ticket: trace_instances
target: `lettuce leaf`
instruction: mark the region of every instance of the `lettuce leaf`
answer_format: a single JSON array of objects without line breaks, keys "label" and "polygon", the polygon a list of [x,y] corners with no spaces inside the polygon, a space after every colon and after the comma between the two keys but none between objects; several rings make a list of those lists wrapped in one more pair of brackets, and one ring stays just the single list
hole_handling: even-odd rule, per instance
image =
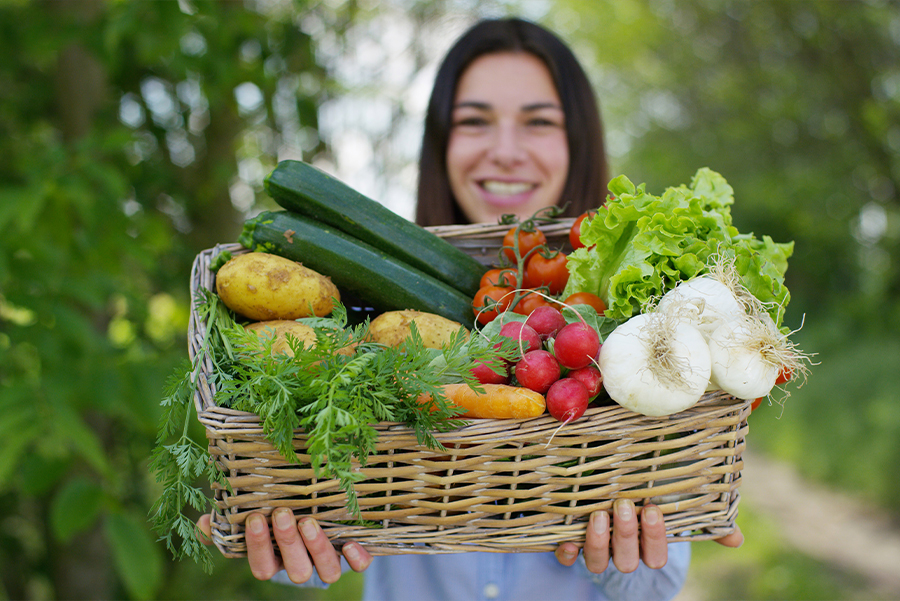
[{"label": "lettuce leaf", "polygon": [[610,181],[609,188],[612,195],[596,214],[582,223],[581,238],[586,247],[572,252],[568,257],[569,281],[562,297],[580,291],[592,292],[603,298],[608,307],[605,317],[622,320],[642,311],[678,283],[706,272],[710,256],[717,254],[733,257],[738,273],[748,290],[771,307],[770,314],[779,326],[790,297],[784,282],[787,261],[793,251],[793,243],[775,243],[768,235],[759,240],[751,234],[740,234],[732,224],[730,208],[734,201],[734,192],[723,176],[707,168],[700,168],[687,186],[669,187],[659,197],[646,192],[644,184],[636,186],[623,174]]}]

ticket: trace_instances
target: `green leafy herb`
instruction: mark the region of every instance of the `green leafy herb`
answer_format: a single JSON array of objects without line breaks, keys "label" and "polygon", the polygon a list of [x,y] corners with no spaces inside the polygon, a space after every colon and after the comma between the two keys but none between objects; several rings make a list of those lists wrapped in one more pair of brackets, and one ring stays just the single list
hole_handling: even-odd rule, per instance
[{"label": "green leafy herb", "polygon": [[[237,344],[234,378],[225,385],[217,396],[218,403],[259,415],[267,438],[288,461],[298,462],[293,443],[296,429],[307,434],[306,445],[316,476],[337,478],[348,499],[348,510],[357,515],[359,508],[353,484],[362,477],[354,463],[364,464],[374,451],[378,436],[373,424],[383,421],[404,423],[416,431],[418,443],[438,450],[443,448],[433,434],[458,428],[465,423],[455,418],[460,412],[448,404],[439,389],[447,371],[458,369],[465,356],[465,337],[457,337],[443,352],[449,359],[443,371],[432,368],[433,351],[426,348],[414,326],[410,337],[398,348],[357,341],[366,339],[368,323],[347,327],[345,308],[337,305],[331,320],[309,320],[316,330],[317,344],[309,349],[290,341],[294,356],[271,355],[247,338]],[[433,410],[426,410],[415,401],[422,394],[432,394],[437,400]],[[355,352],[343,355],[340,351],[354,346]]]},{"label": "green leafy herb", "polygon": [[154,530],[176,558],[190,557],[202,565],[206,572],[212,571],[212,554],[199,540],[194,521],[185,514],[189,507],[202,513],[211,507],[212,502],[194,482],[205,475],[210,483],[216,482],[228,486],[223,475],[210,460],[208,450],[194,441],[188,434],[193,413],[191,409],[198,386],[200,367],[204,360],[210,360],[215,368],[211,381],[218,381],[229,376],[217,360],[228,355],[230,350],[227,339],[223,334],[223,329],[233,322],[227,311],[212,293],[208,292],[198,305],[198,317],[207,325],[200,351],[191,362],[186,360],[168,380],[162,402],[163,412],[158,430],[157,443],[151,455],[150,469],[156,474],[157,482],[163,483],[163,492],[152,507],[150,512]]},{"label": "green leafy herb", "polygon": [[[358,466],[364,466],[375,449],[379,433],[373,425],[379,422],[400,422],[415,430],[419,444],[437,450],[444,450],[435,433],[456,429],[466,423],[458,418],[461,411],[448,402],[440,386],[449,381],[464,381],[477,386],[467,367],[474,361],[510,356],[514,349],[507,345],[497,351],[494,341],[479,335],[470,339],[461,331],[442,350],[427,349],[413,323],[407,341],[395,348],[367,342],[368,322],[348,327],[346,309],[337,302],[331,317],[299,320],[314,328],[317,344],[307,347],[289,335],[288,342],[293,354],[272,353],[274,337],[260,336],[238,325],[216,295],[209,292],[200,305],[199,318],[208,324],[200,353],[172,378],[162,405],[165,409],[151,466],[166,488],[151,512],[155,529],[176,557],[190,556],[211,570],[209,551],[199,541],[193,521],[183,514],[190,507],[204,512],[212,503],[193,482],[205,474],[210,481],[227,486],[205,449],[188,438],[187,431],[201,363],[207,360],[213,369],[205,376],[216,389],[215,403],[258,415],[267,439],[290,463],[301,461],[293,447],[296,435],[305,434],[306,450],[317,478],[335,478],[347,496],[349,511],[359,517],[360,509],[353,483],[363,478]],[[431,400],[425,405],[416,400],[427,395]]]}]

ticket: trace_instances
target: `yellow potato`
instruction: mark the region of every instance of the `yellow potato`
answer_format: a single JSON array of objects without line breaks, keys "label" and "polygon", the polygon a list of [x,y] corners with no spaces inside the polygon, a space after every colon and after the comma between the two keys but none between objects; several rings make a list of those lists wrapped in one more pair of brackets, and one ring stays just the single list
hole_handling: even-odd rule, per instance
[{"label": "yellow potato", "polygon": [[[271,350],[273,354],[282,353],[295,356],[288,341],[288,335],[295,337],[305,348],[312,348],[316,346],[317,340],[314,329],[306,324],[290,320],[271,320],[267,321],[253,322],[244,326],[246,330],[252,331],[261,337],[268,337],[275,336],[275,341],[272,346]],[[335,354],[348,356],[354,354],[358,343],[354,342],[337,350]]]},{"label": "yellow potato", "polygon": [[469,333],[461,324],[438,315],[414,310],[397,310],[383,313],[370,322],[369,335],[373,341],[390,346],[398,346],[410,335],[410,323],[414,321],[426,347],[438,349],[449,342],[453,335],[461,328]]},{"label": "yellow potato", "polygon": [[252,252],[235,256],[219,269],[216,278],[216,291],[225,305],[235,312],[253,320],[293,320],[303,317],[328,315],[333,309],[333,298],[340,300],[339,291],[329,278],[284,257],[266,253]]},{"label": "yellow potato", "polygon": [[293,320],[272,320],[249,323],[243,327],[247,330],[252,331],[261,337],[270,338],[274,335],[275,339],[271,349],[273,354],[282,353],[291,356],[295,355],[288,342],[288,335],[293,336],[305,347],[313,347],[317,343],[315,332],[312,327]]}]

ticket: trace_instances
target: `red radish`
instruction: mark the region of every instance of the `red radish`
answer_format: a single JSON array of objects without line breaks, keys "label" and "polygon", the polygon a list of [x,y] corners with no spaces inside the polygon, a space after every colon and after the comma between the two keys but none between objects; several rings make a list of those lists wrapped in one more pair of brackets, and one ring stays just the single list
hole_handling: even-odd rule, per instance
[{"label": "red radish", "polygon": [[568,423],[581,417],[587,408],[589,401],[588,391],[582,383],[573,378],[566,377],[558,380],[551,385],[546,395],[547,408],[552,416],[561,422]]},{"label": "red radish", "polygon": [[523,355],[529,351],[541,349],[542,345],[541,340],[537,332],[530,326],[523,322],[517,321],[513,321],[502,325],[499,335],[511,338],[518,343],[521,354]]},{"label": "red radish", "polygon": [[565,319],[560,311],[556,308],[548,305],[538,307],[531,312],[525,323],[533,328],[539,335],[542,340],[546,340],[555,336],[566,324]]},{"label": "red radish", "polygon": [[600,341],[598,333],[590,326],[583,322],[575,322],[567,325],[560,330],[556,336],[554,346],[554,353],[560,364],[566,368],[575,370],[590,365],[597,355],[600,348]]},{"label": "red radish", "polygon": [[515,367],[515,376],[518,382],[522,386],[543,394],[548,390],[553,383],[559,379],[561,372],[559,363],[549,351],[535,350],[525,354]]},{"label": "red radish", "polygon": [[588,393],[589,399],[592,399],[599,394],[602,384],[602,376],[600,371],[592,364],[587,366],[570,372],[567,376],[580,382],[584,385]]},{"label": "red radish", "polygon": [[508,365],[504,362],[500,361],[501,365],[493,365],[502,373],[498,373],[492,369],[492,362],[476,361],[474,365],[470,371],[477,380],[482,384],[507,384],[510,378]]}]

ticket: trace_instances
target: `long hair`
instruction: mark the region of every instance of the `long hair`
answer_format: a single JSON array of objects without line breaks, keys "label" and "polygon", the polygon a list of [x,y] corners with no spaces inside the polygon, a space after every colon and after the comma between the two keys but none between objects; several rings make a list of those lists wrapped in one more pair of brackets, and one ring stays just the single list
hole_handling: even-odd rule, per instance
[{"label": "long hair", "polygon": [[567,205],[564,215],[574,217],[603,203],[609,178],[600,115],[597,101],[587,76],[570,48],[555,35],[537,24],[516,18],[480,21],[463,34],[446,55],[438,71],[427,110],[419,164],[416,222],[424,226],[443,225],[468,222],[452,193],[446,167],[446,158],[457,82],[467,67],[480,56],[500,52],[527,52],[541,60],[549,70],[560,98],[565,117],[570,160],[568,177],[559,203]]}]

